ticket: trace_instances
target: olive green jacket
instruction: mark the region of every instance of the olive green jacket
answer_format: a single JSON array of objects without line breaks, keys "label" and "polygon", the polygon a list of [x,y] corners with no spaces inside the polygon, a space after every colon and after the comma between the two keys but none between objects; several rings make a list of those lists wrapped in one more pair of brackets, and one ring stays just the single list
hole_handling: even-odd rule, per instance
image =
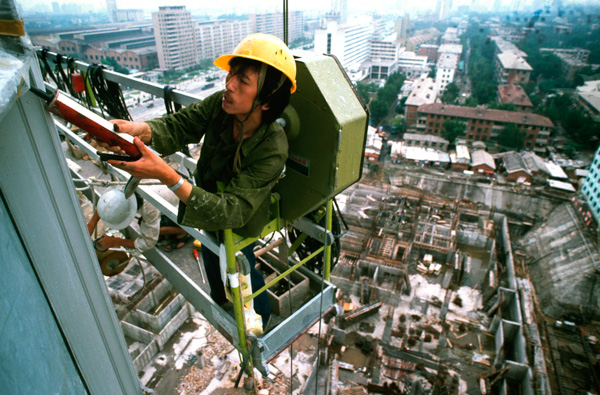
[{"label": "olive green jacket", "polygon": [[[278,180],[283,170],[288,153],[288,142],[283,128],[275,122],[268,125],[263,124],[255,134],[242,142],[241,151],[241,170],[237,175],[233,170],[233,161],[238,144],[233,139],[233,117],[223,111],[221,105],[223,92],[218,92],[198,103],[193,104],[173,114],[147,122],[152,131],[152,148],[163,155],[169,155],[181,149],[185,144],[198,143],[204,135],[204,140],[194,177],[196,182],[187,204],[180,203],[177,222],[183,225],[210,231],[233,229],[236,233],[246,237],[257,236],[268,221],[271,190]],[[225,187],[221,192],[217,186],[219,180]]]}]

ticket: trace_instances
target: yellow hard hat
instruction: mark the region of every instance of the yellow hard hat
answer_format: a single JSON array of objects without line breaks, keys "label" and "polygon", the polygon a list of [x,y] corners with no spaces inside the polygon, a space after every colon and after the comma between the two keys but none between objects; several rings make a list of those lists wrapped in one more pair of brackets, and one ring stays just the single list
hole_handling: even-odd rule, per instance
[{"label": "yellow hard hat", "polygon": [[275,36],[261,33],[257,33],[248,36],[243,39],[234,50],[232,54],[220,56],[213,62],[215,66],[227,71],[230,69],[229,62],[233,57],[240,57],[255,60],[269,65],[280,71],[289,78],[292,83],[291,94],[296,90],[296,63],[289,49],[285,43]]}]

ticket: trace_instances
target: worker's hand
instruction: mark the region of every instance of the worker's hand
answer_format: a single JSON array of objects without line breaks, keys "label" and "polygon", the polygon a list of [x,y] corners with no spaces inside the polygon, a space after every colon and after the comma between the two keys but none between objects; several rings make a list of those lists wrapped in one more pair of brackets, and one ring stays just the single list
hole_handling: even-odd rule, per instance
[{"label": "worker's hand", "polygon": [[114,119],[109,121],[115,125],[114,131],[118,133],[125,133],[130,135],[134,137],[138,137],[146,144],[150,144],[151,140],[152,133],[149,125],[144,122],[138,122],[130,121],[119,119]]},{"label": "worker's hand", "polygon": [[100,251],[104,250],[104,251],[111,248],[120,247],[122,239],[117,238],[115,237],[107,236],[103,236],[96,241],[96,246]]},{"label": "worker's hand", "polygon": [[[168,166],[166,162],[147,147],[138,137],[134,137],[134,143],[138,148],[142,156],[139,160],[132,162],[128,162],[117,160],[107,160],[109,164],[126,171],[136,178],[141,179],[157,179],[164,183],[170,181],[169,174],[173,179],[173,173],[177,174],[172,168]],[[178,180],[177,176],[173,184]]]},{"label": "worker's hand", "polygon": [[[151,129],[145,122],[136,122],[118,119],[109,121],[114,124],[114,131],[117,133],[124,133],[134,137],[138,137],[147,144],[150,144],[151,140]],[[126,153],[120,146],[112,146],[100,140],[95,140],[97,145],[105,149],[120,155],[125,155]],[[95,137],[88,133],[84,138],[87,141],[91,140]]]}]

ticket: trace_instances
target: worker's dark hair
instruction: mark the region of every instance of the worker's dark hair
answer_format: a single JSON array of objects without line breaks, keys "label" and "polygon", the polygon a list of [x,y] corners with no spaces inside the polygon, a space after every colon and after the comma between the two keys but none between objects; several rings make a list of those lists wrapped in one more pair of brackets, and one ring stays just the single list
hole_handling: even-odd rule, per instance
[{"label": "worker's dark hair", "polygon": [[[269,109],[263,112],[263,122],[268,124],[273,122],[278,118],[289,103],[292,84],[287,76],[279,89],[275,90],[280,83],[283,73],[271,66],[268,66],[266,76],[261,90],[258,96],[260,103],[269,105]],[[243,72],[248,69],[252,70],[259,74],[262,63],[255,60],[239,57],[233,57],[229,62],[230,68],[237,68],[237,72]]]}]

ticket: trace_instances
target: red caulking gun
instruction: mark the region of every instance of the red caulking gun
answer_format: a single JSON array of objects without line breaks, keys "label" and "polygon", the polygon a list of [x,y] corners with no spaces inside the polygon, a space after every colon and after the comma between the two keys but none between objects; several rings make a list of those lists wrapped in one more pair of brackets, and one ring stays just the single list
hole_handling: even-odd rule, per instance
[{"label": "red caulking gun", "polygon": [[50,112],[65,120],[75,125],[97,139],[111,146],[118,146],[124,150],[127,155],[119,155],[102,152],[96,152],[102,161],[112,159],[124,161],[135,161],[142,157],[139,150],[133,142],[133,137],[125,133],[117,134],[114,130],[114,125],[98,115],[77,103],[58,91],[53,95],[42,90],[33,87],[29,89],[39,97],[46,101],[46,109]]}]

